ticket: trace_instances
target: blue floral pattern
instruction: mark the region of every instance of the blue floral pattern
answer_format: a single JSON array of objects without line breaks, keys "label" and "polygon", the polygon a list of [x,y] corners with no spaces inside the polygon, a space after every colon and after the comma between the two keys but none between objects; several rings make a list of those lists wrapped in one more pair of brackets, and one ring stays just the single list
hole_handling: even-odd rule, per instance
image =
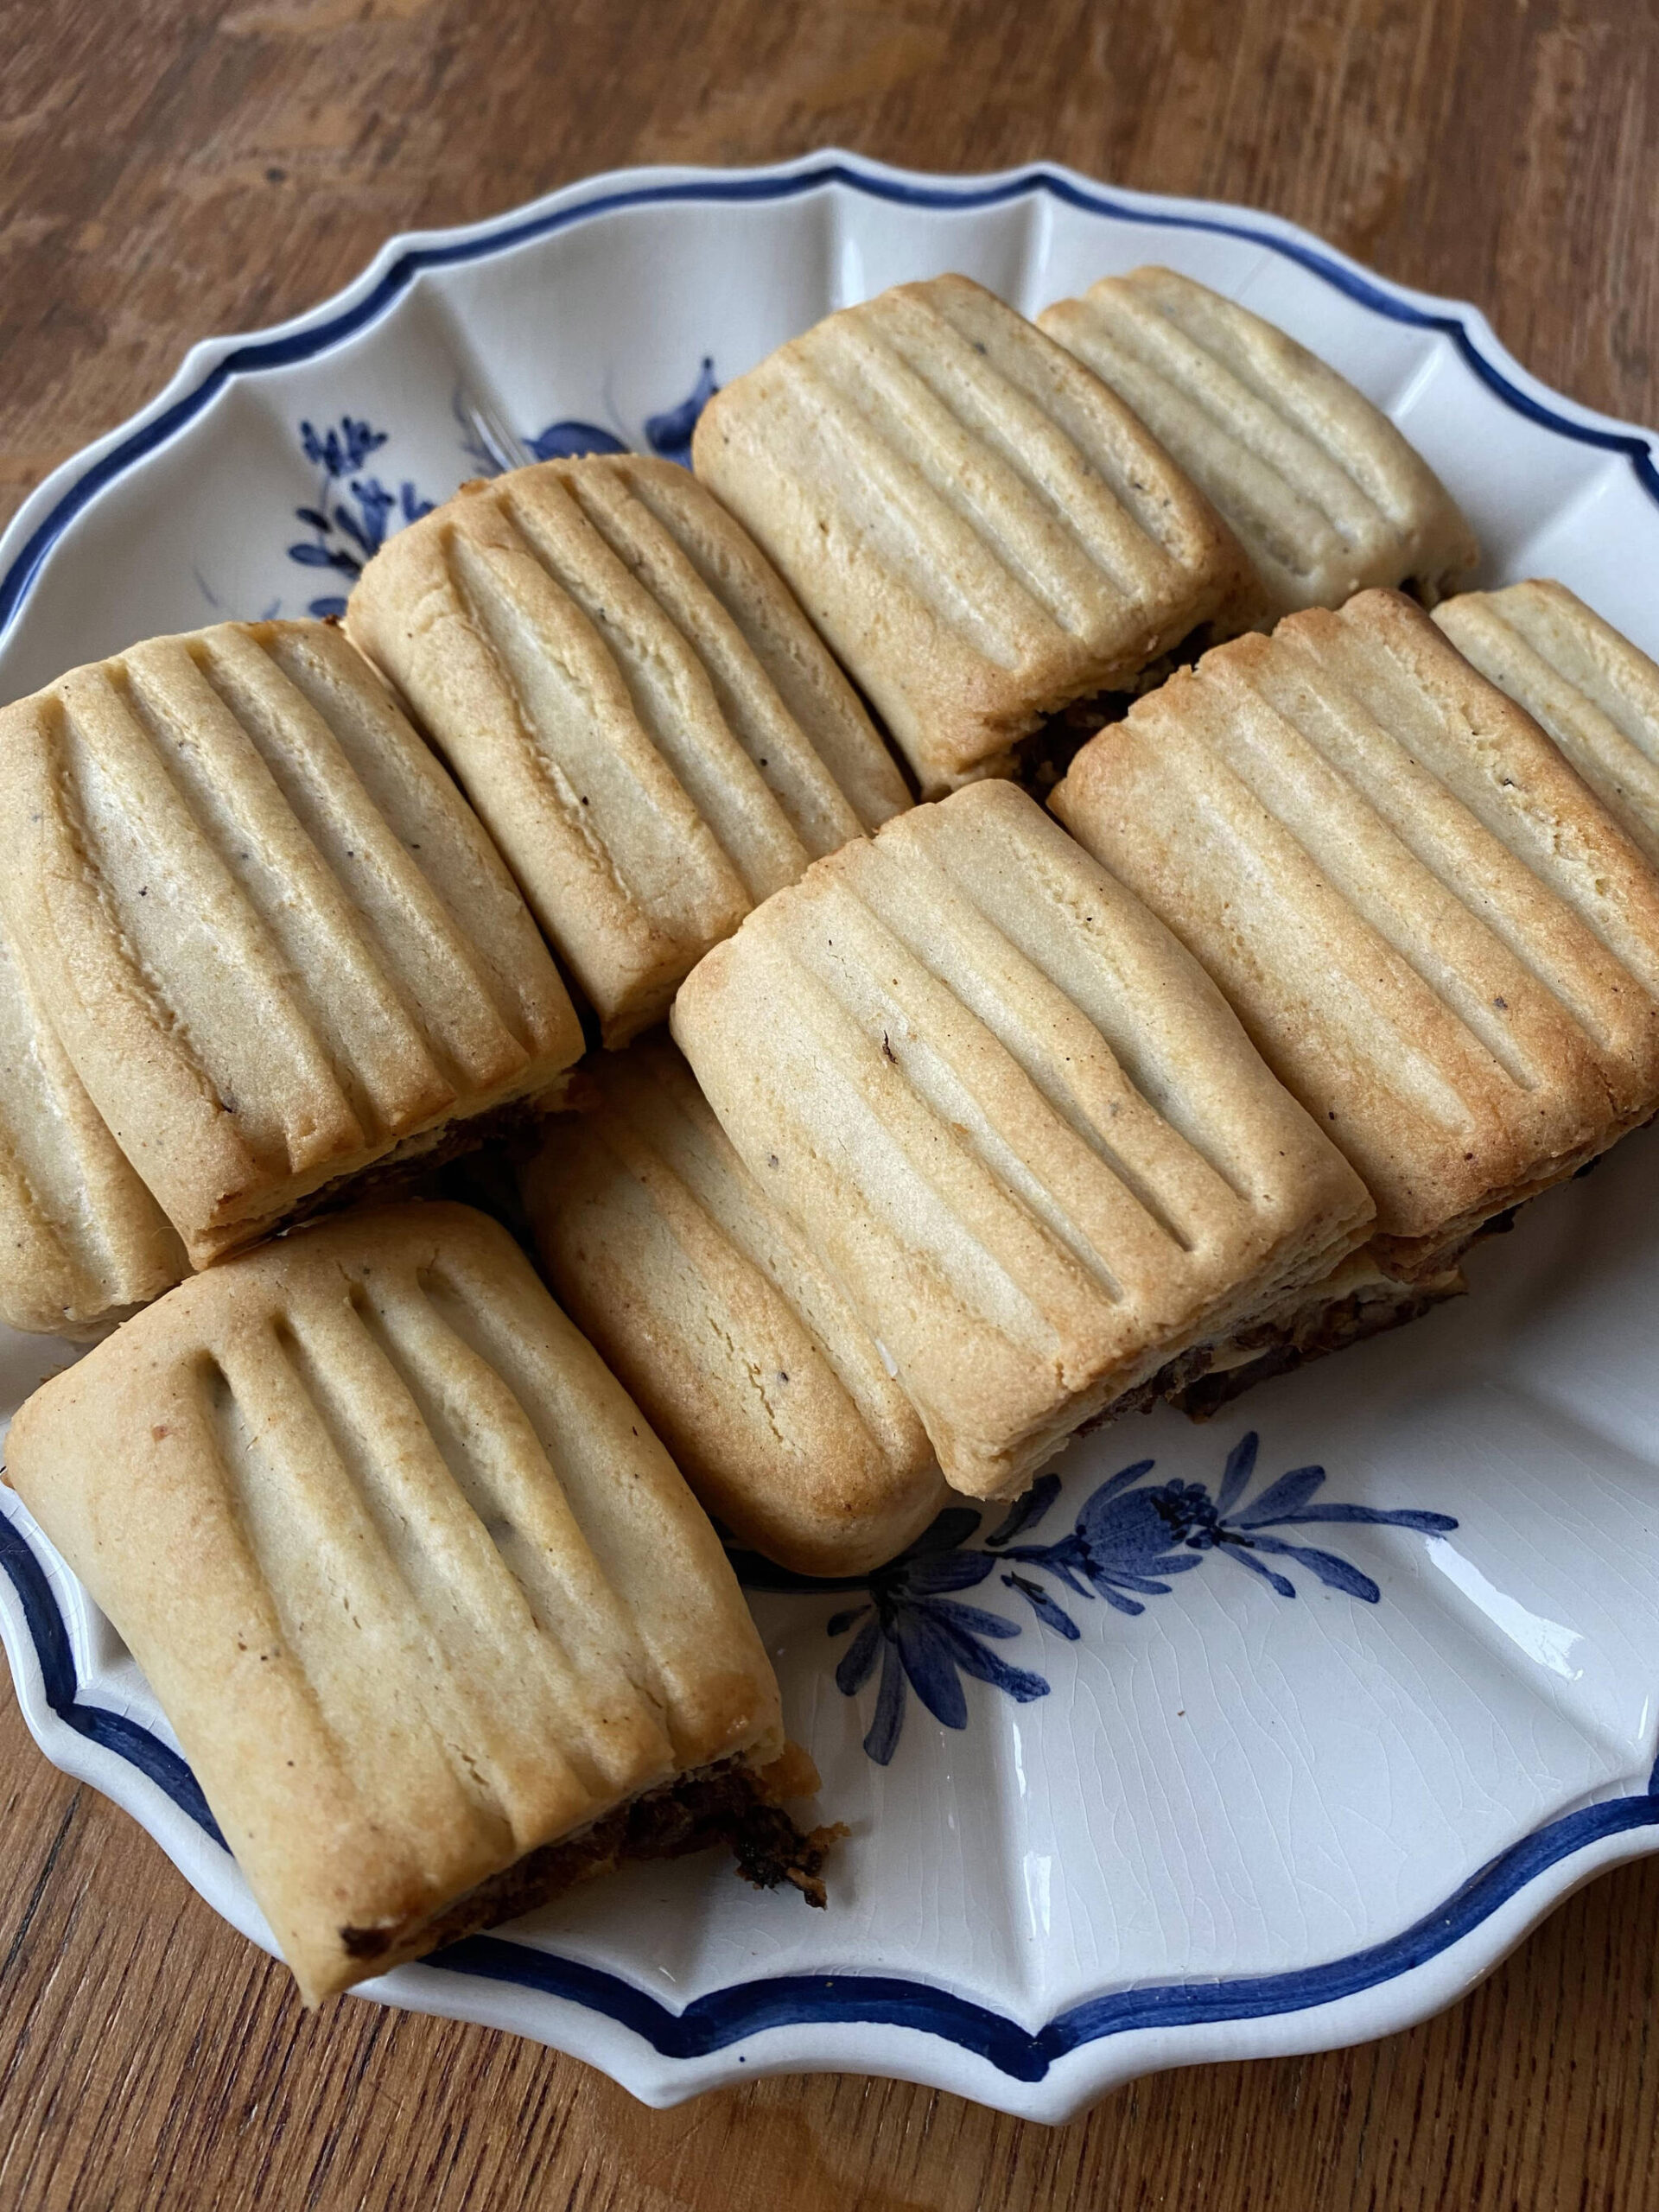
[{"label": "blue floral pattern", "polygon": [[[391,531],[431,512],[434,502],[421,496],[412,480],[404,480],[395,492],[363,466],[388,440],[388,433],[348,414],[321,434],[309,420],[300,423],[301,448],[321,474],[315,502],[294,511],[313,535],[287,547],[289,559],[303,567],[328,569],[347,580],[346,591]],[[653,454],[689,467],[692,435],[703,409],[718,389],[712,356],[704,356],[692,391],[678,404],[646,418],[643,428],[647,446]],[[523,442],[524,454],[536,461],[626,452],[626,441],[606,427],[579,418],[561,418]],[[457,392],[454,411],[462,430],[461,449],[480,474],[493,477],[512,464],[511,434],[484,429]],[[346,592],[330,592],[310,600],[307,612],[319,619],[344,616]],[[205,582],[197,576],[211,604],[218,604]]]},{"label": "blue floral pattern", "polygon": [[702,411],[719,388],[715,380],[712,357],[702,358],[697,379],[690,394],[677,406],[647,418],[643,427],[649,448],[655,454],[690,468],[692,435]]},{"label": "blue floral pattern", "polygon": [[[338,425],[320,435],[309,420],[300,423],[302,450],[321,474],[316,503],[296,509],[296,517],[313,532],[311,538],[289,544],[288,556],[301,566],[333,570],[353,582],[388,535],[395,514],[404,525],[430,512],[434,502],[419,496],[412,481],[404,480],[395,493],[362,466],[369,456],[387,442],[387,433],[374,429],[367,422],[345,415]],[[329,593],[309,601],[307,612],[318,618],[343,616],[346,601],[344,593]]]},{"label": "blue floral pattern", "polygon": [[[653,454],[690,467],[691,439],[702,410],[718,390],[712,356],[703,356],[693,390],[679,404],[645,418],[643,428],[646,446]],[[612,429],[584,418],[558,418],[522,442],[526,456],[537,461],[625,453],[630,449],[625,438]],[[458,406],[457,413],[466,430],[462,448],[486,476],[499,474],[504,465],[502,455],[491,438],[467,426],[467,414]]]},{"label": "blue floral pattern", "polygon": [[837,1687],[850,1698],[863,1689],[881,1662],[875,1710],[863,1747],[878,1764],[892,1761],[902,1731],[909,1688],[944,1726],[963,1729],[969,1717],[963,1675],[986,1681],[1021,1703],[1048,1694],[1044,1676],[1013,1665],[991,1646],[1020,1635],[1020,1624],[955,1595],[985,1582],[1002,1566],[1001,1584],[1026,1601],[1040,1625],[1073,1642],[1082,1634],[1075,1618],[1036,1575],[1047,1575],[1074,1598],[1102,1599],[1123,1615],[1140,1616],[1147,1599],[1169,1594],[1173,1578],[1217,1555],[1262,1578],[1280,1598],[1295,1599],[1297,1586],[1274,1560],[1300,1567],[1326,1586],[1371,1605],[1381,1601],[1377,1582],[1338,1554],[1271,1532],[1292,1528],[1374,1525],[1442,1535],[1459,1526],[1452,1516],[1314,1501],[1326,1472],[1318,1465],[1293,1468],[1245,1502],[1255,1473],[1260,1438],[1250,1431],[1230,1451],[1214,1497],[1201,1482],[1146,1483],[1156,1463],[1144,1459],[1125,1467],[1090,1493],[1070,1533],[1046,1545],[1018,1541],[1046,1517],[1061,1491],[1059,1476],[1044,1475],[976,1549],[967,1548],[982,1518],[973,1507],[949,1507],[904,1554],[864,1577],[817,1580],[779,1568],[753,1553],[733,1552],[734,1566],[747,1587],[776,1591],[864,1591],[865,1603],[836,1612],[827,1625],[831,1638],[857,1629],[835,1669]]}]

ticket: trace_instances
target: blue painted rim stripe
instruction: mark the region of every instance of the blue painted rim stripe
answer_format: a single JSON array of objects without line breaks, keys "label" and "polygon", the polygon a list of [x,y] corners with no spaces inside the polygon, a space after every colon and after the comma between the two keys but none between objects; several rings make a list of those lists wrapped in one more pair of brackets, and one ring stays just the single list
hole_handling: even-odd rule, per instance
[{"label": "blue painted rim stripe", "polygon": [[483,259],[571,226],[626,208],[687,203],[745,204],[793,199],[833,183],[893,204],[943,210],[970,211],[1042,193],[1088,213],[1121,221],[1243,238],[1291,259],[1377,314],[1446,336],[1484,384],[1513,412],[1574,442],[1625,456],[1647,494],[1659,505],[1659,470],[1651,438],[1574,423],[1523,391],[1484,354],[1459,316],[1426,310],[1317,249],[1245,222],[1161,212],[1136,206],[1040,168],[988,186],[950,187],[869,175],[833,161],[790,176],[738,175],[626,189],[523,219],[509,218],[484,235],[446,245],[412,248],[399,257],[362,297],[335,315],[281,337],[245,342],[213,366],[194,388],[112,447],[70,486],[36,527],[0,581],[0,641],[4,639],[57,537],[100,490],[171,437],[205,408],[232,377],[294,365],[323,351],[373,322],[422,271]]},{"label": "blue painted rim stripe", "polygon": [[227,1847],[192,1770],[178,1754],[141,1725],[106,1708],[79,1702],[77,1676],[67,1629],[44,1569],[22,1530],[0,1511],[0,1563],[16,1588],[41,1670],[45,1699],[54,1714],[75,1732],[121,1757],[141,1771],[222,1848]]},{"label": "blue painted rim stripe", "polygon": [[[473,1936],[433,1955],[420,1966],[509,1985],[580,2005],[632,2031],[667,2059],[698,2060],[770,2028],[821,2024],[887,2024],[931,2034],[973,2053],[1015,2081],[1039,2082],[1057,2061],[1087,2044],[1126,2032],[1270,2018],[1358,1994],[1423,1965],[1471,1933],[1521,1889],[1566,1859],[1611,1836],[1659,1825],[1659,1763],[1646,1792],[1581,1808],[1547,1824],[1500,1853],[1443,1904],[1400,1935],[1327,1964],[1274,1975],[1152,1986],[1105,1994],[1068,2010],[1033,2033],[991,2009],[918,1981],[868,1975],[782,1975],[731,1985],[695,2000],[677,2014],[617,1974],[493,1935]],[[137,1766],[223,1848],[223,1840],[188,1766],[138,1723],[79,1701],[70,1638],[46,1573],[23,1533],[0,1510],[0,1561],[16,1588],[40,1663],[48,1707],[64,1723]]]},{"label": "blue painted rim stripe", "polygon": [[[1659,1824],[1659,1796],[1650,1792],[1565,1815],[1501,1853],[1445,1905],[1395,1938],[1323,1967],[1268,1977],[1154,1986],[1109,1994],[1071,2009],[1033,2034],[992,2010],[918,1982],[872,1976],[783,1976],[734,1985],[695,2001],[678,2015],[611,1973],[486,1935],[467,1939],[422,1963],[571,2001],[632,2030],[666,2058],[700,2058],[768,2028],[817,2023],[889,2024],[936,2035],[981,2056],[1013,2079],[1037,2082],[1070,2050],[1124,2031],[1273,2017],[1362,1993],[1426,1962],[1474,1929],[1524,1885],[1567,1857],[1611,1835]],[[899,205],[968,211],[1042,193],[1083,211],[1121,220],[1243,238],[1292,260],[1387,318],[1446,335],[1488,389],[1517,414],[1576,442],[1625,455],[1646,493],[1659,505],[1659,473],[1650,440],[1573,423],[1524,393],[1484,356],[1459,316],[1425,310],[1314,249],[1249,224],[1144,209],[1040,169],[987,187],[921,186],[827,163],[794,175],[722,178],[615,192],[447,245],[416,248],[400,256],[363,297],[332,318],[278,339],[250,341],[224,356],[191,391],[120,442],[73,484],[37,527],[0,582],[0,638],[11,625],[54,543],[96,493],[199,415],[232,378],[306,360],[374,321],[423,270],[480,259],[621,208],[675,203],[750,203],[794,198],[833,183]],[[153,1734],[123,1716],[80,1702],[67,1632],[45,1573],[21,1531],[0,1512],[0,1560],[17,1591],[54,1715],[137,1767],[222,1847],[223,1840],[189,1767]]]}]

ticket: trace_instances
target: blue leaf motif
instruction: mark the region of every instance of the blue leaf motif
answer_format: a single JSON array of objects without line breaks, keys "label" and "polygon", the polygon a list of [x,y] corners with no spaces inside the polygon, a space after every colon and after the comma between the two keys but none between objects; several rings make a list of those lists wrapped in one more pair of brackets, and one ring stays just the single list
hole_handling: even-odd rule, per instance
[{"label": "blue leaf motif", "polygon": [[987,1579],[998,1564],[995,1557],[983,1553],[960,1551],[931,1558],[926,1556],[913,1560],[906,1581],[909,1592],[916,1597],[969,1587]]},{"label": "blue leaf motif", "polygon": [[1287,1578],[1270,1567],[1253,1552],[1231,1549],[1225,1554],[1238,1565],[1247,1568],[1268,1583],[1277,1594],[1283,1598],[1293,1599],[1297,1595],[1295,1586]]},{"label": "blue leaf motif", "polygon": [[[844,1694],[851,1696],[862,1688],[872,1672],[881,1645],[881,1625],[878,1618],[870,1618],[842,1657],[836,1671],[836,1683]],[[844,1626],[856,1615],[838,1616]],[[830,1633],[836,1632],[835,1623],[830,1624]]]},{"label": "blue leaf motif", "polygon": [[[1013,1697],[1018,1702],[1030,1702],[1050,1694],[1050,1685],[1043,1676],[1014,1667],[957,1624],[948,1618],[934,1622],[957,1667]],[[1016,1635],[1020,1632],[1016,1624],[1006,1624]]]},{"label": "blue leaf motif", "polygon": [[1155,1461],[1147,1458],[1126,1466],[1093,1493],[1084,1510],[1098,1510],[1153,1469]]},{"label": "blue leaf motif", "polygon": [[1045,1516],[1060,1494],[1061,1478],[1052,1472],[1041,1476],[1030,1490],[1014,1503],[1002,1522],[984,1540],[993,1549],[1011,1541],[1014,1536],[1036,1525]]},{"label": "blue leaf motif", "polygon": [[969,1675],[1022,1702],[1047,1694],[1048,1683],[1039,1675],[1009,1665],[990,1646],[1021,1634],[1019,1623],[947,1594],[974,1587],[988,1579],[1000,1563],[995,1554],[966,1547],[980,1525],[981,1515],[970,1507],[947,1508],[901,1555],[867,1576],[818,1584],[740,1551],[732,1556],[747,1586],[804,1589],[850,1586],[868,1592],[868,1602],[834,1612],[825,1631],[833,1637],[857,1630],[835,1669],[837,1687],[849,1697],[863,1689],[881,1657],[876,1713],[863,1744],[869,1757],[887,1764],[897,1748],[910,1687],[933,1716],[952,1729],[965,1726],[969,1710],[961,1677]]},{"label": "blue leaf motif", "polygon": [[944,1599],[932,1602],[925,1608],[928,1618],[973,1636],[1005,1639],[1016,1637],[1020,1633],[1020,1624],[976,1606],[967,1605],[953,1600]]},{"label": "blue leaf motif", "polygon": [[1416,1533],[1433,1535],[1446,1533],[1459,1526],[1455,1517],[1437,1512],[1414,1510],[1387,1510],[1346,1503],[1313,1504],[1300,1511],[1279,1516],[1275,1526],[1300,1525],[1325,1522],[1401,1527]]},{"label": "blue leaf motif", "polygon": [[1020,1636],[1020,1624],[950,1595],[980,1586],[1001,1567],[1002,1586],[1026,1601],[1039,1627],[1075,1643],[1082,1639],[1078,1624],[1039,1578],[1132,1618],[1144,1613],[1147,1600],[1169,1594],[1173,1579],[1218,1553],[1287,1599],[1298,1596],[1296,1583],[1273,1561],[1284,1560],[1357,1602],[1380,1604],[1382,1592],[1375,1579],[1338,1554],[1269,1532],[1304,1524],[1388,1526],[1421,1535],[1440,1535],[1458,1527],[1455,1516],[1422,1510],[1313,1502],[1327,1475],[1322,1466],[1298,1466],[1274,1478],[1250,1503],[1244,1503],[1258,1467],[1259,1438],[1250,1431],[1231,1448],[1214,1495],[1203,1482],[1148,1483],[1155,1463],[1145,1459],[1125,1466],[1088,1496],[1071,1531],[1047,1543],[1011,1541],[1031,1531],[1060,1496],[1058,1477],[1043,1476],[977,1546],[982,1515],[967,1505],[947,1508],[904,1553],[867,1575],[816,1580],[777,1567],[752,1553],[730,1554],[745,1586],[778,1591],[861,1592],[864,1601],[835,1612],[826,1625],[832,1638],[856,1630],[834,1670],[837,1687],[849,1698],[863,1691],[881,1662],[875,1713],[863,1745],[871,1759],[887,1764],[898,1751],[910,1689],[943,1725],[961,1729],[969,1715],[963,1677],[978,1680],[1022,1703],[1050,1694],[1043,1675],[1013,1666],[994,1647]]},{"label": "blue leaf motif", "polygon": [[863,1748],[873,1761],[884,1766],[891,1762],[899,1740],[906,1702],[906,1675],[895,1640],[888,1640],[885,1646],[876,1710],[871,1727],[863,1739]]},{"label": "blue leaf motif", "polygon": [[1027,1599],[1040,1622],[1071,1641],[1079,1640],[1081,1632],[1075,1621],[1039,1584],[1022,1575],[1012,1573],[1002,1576],[1004,1586],[1017,1592]]},{"label": "blue leaf motif", "polygon": [[925,1608],[917,1607],[900,1611],[895,1618],[894,1632],[905,1673],[930,1712],[944,1725],[957,1731],[966,1726],[967,1704],[950,1641]]},{"label": "blue leaf motif", "polygon": [[949,1508],[942,1511],[900,1557],[910,1560],[954,1549],[965,1542],[978,1529],[981,1516],[970,1507]]},{"label": "blue leaf motif", "polygon": [[[376,475],[362,474],[363,461],[388,442],[388,433],[374,429],[366,421],[346,415],[323,433],[308,420],[300,424],[301,447],[306,457],[323,473],[315,502],[296,507],[295,515],[314,535],[287,546],[287,556],[298,566],[330,569],[354,582],[394,527],[416,521],[431,511],[433,503],[422,496],[412,480],[404,479],[394,492]],[[330,594],[310,601],[308,613],[319,618],[343,616],[346,604],[344,595]]]},{"label": "blue leaf motif", "polygon": [[603,427],[575,419],[565,419],[549,423],[538,435],[524,442],[528,450],[537,461],[579,457],[590,454],[613,454],[625,453],[628,448],[624,442]]},{"label": "blue leaf motif", "polygon": [[[416,522],[434,508],[411,479],[400,479],[395,489],[364,467],[370,457],[389,443],[389,433],[346,413],[322,429],[308,418],[298,424],[301,451],[320,474],[317,497],[293,512],[312,537],[288,545],[287,556],[298,566],[334,570],[354,582],[394,529]],[[716,389],[712,357],[704,357],[693,391],[681,404],[646,418],[645,442],[658,454],[689,467],[691,436],[702,410]],[[625,439],[601,424],[578,418],[560,418],[525,442],[528,454],[537,461],[626,453]],[[498,474],[512,458],[512,434],[504,432],[500,450],[481,442],[458,391],[453,407],[467,435],[462,448],[487,474]],[[338,617],[345,613],[346,596],[333,593],[308,602],[312,615]]]},{"label": "blue leaf motif", "polygon": [[1216,1509],[1218,1516],[1224,1518],[1248,1487],[1254,1473],[1259,1446],[1258,1433],[1251,1430],[1244,1435],[1229,1453],[1217,1493]]},{"label": "blue leaf motif", "polygon": [[[1266,1535],[1255,1538],[1255,1551],[1277,1554],[1292,1560],[1313,1572],[1321,1582],[1370,1604],[1380,1602],[1380,1587],[1370,1577],[1336,1555],[1313,1548],[1298,1546]],[[1229,1556],[1241,1555],[1230,1550]]]},{"label": "blue leaf motif", "polygon": [[338,428],[331,428],[321,437],[309,421],[300,423],[302,449],[312,465],[322,467],[330,479],[346,478],[359,469],[367,455],[387,442],[388,433],[373,430],[367,422],[346,415]]},{"label": "blue leaf motif", "polygon": [[647,444],[655,454],[690,467],[692,436],[702,411],[717,390],[712,357],[704,356],[694,391],[678,406],[647,418],[644,426]]},{"label": "blue leaf motif", "polygon": [[397,503],[395,495],[375,477],[352,480],[349,489],[359,509],[355,518],[343,504],[337,504],[334,512],[334,527],[350,537],[365,556],[372,556],[385,541],[386,517]]},{"label": "blue leaf motif", "polygon": [[[1291,1471],[1276,1480],[1243,1512],[1237,1516],[1234,1525],[1243,1529],[1270,1524],[1279,1519],[1291,1517],[1298,1513],[1325,1480],[1325,1471],[1322,1466],[1312,1465]],[[1217,1513],[1224,1513],[1218,1503]]]}]

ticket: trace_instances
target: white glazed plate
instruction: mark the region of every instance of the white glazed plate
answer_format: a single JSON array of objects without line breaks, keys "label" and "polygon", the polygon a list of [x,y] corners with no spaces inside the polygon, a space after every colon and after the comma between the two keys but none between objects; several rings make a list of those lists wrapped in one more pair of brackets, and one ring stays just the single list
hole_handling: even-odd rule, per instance
[{"label": "white glazed plate", "polygon": [[[791,1725],[824,1774],[823,1815],[849,1821],[826,1913],[747,1889],[710,1858],[641,1868],[367,1987],[383,2001],[512,2028],[579,2056],[657,2105],[761,2073],[830,2069],[904,2076],[1053,2121],[1137,2073],[1181,2063],[1321,2049],[1399,2030],[1459,1996],[1577,1883],[1659,1844],[1654,1694],[1659,1688],[1658,1135],[1645,1134],[1476,1253],[1473,1296],[1399,1333],[1258,1390],[1208,1427],[1161,1412],[1093,1435],[1070,1450],[1017,1528],[964,1504],[896,1565],[855,1586],[813,1587],[747,1563]],[[595,179],[474,229],[395,238],[349,291],[272,334],[199,345],[156,402],[42,484],[0,542],[0,697],[144,636],[232,616],[328,611],[384,533],[507,455],[626,443],[682,455],[700,397],[830,309],[906,278],[963,270],[1029,312],[1107,272],[1161,260],[1246,301],[1339,367],[1402,424],[1471,517],[1487,551],[1486,582],[1553,573],[1658,653],[1659,480],[1650,438],[1551,394],[1508,358],[1477,312],[1391,285],[1271,216],[1111,190],[1046,168],[982,179],[927,178],[830,153],[764,171],[644,170]],[[219,1911],[259,1942],[270,1940],[141,1675],[15,1498],[3,1494],[0,1623],[27,1721],[47,1756],[130,1811]],[[9,1412],[70,1348],[0,1332],[0,1404]]]}]

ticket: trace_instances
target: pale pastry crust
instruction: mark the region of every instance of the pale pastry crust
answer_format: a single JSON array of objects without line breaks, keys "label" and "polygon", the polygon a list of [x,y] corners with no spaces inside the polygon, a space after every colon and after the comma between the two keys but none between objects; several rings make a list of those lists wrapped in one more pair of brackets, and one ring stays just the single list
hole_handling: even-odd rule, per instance
[{"label": "pale pastry crust", "polygon": [[844,677],[753,541],[687,472],[669,462],[621,454],[537,464],[461,492],[383,547],[353,589],[346,620],[352,638],[384,671],[452,766],[507,857],[554,946],[599,1014],[605,1042],[617,1046],[663,1015],[683,975],[759,900],[796,878],[811,860],[869,830],[910,803],[900,773]]},{"label": "pale pastry crust", "polygon": [[866,1328],[798,1230],[773,1205],[734,1150],[679,1053],[665,1039],[647,1039],[595,1065],[584,1112],[562,1120],[520,1175],[524,1198],[553,1291],[644,1410],[707,1509],[746,1543],[794,1571],[817,1575],[858,1574],[894,1555],[926,1527],[949,1497],[921,1423]]},{"label": "pale pastry crust", "polygon": [[1084,747],[1052,803],[1072,833],[1140,893],[1207,967],[1271,1066],[1345,1153],[1376,1199],[1380,1253],[1392,1274],[1414,1279],[1443,1268],[1484,1220],[1568,1175],[1659,1108],[1659,879],[1536,724],[1468,664],[1423,612],[1397,593],[1368,592],[1338,613],[1307,611],[1214,651]]},{"label": "pale pastry crust", "polygon": [[1137,672],[1235,601],[1249,578],[1249,564],[1225,524],[1122,402],[1059,346],[974,282],[947,276],[897,288],[830,316],[727,386],[704,409],[693,439],[694,467],[753,534],[888,728],[929,798],[974,777],[1012,772],[1017,742],[1069,702],[1103,690],[1129,689]]},{"label": "pale pastry crust", "polygon": [[1167,931],[1011,785],[984,782],[889,823],[875,839],[820,862],[702,962],[677,995],[671,1027],[728,1137],[769,1198],[796,1222],[896,1370],[954,1487],[980,1497],[1016,1493],[1073,1431],[1194,1343],[1232,1329],[1293,1283],[1321,1276],[1370,1230],[1372,1209],[1357,1177],[1264,1068],[1218,993]]},{"label": "pale pastry crust", "polygon": [[14,1419],[8,1442],[8,1478],[128,1645],[156,1694],[308,2002],[428,1948],[446,1907],[522,1858],[673,1777],[735,1757],[765,1763],[783,1749],[776,1681],[716,1536],[635,1406],[552,1301],[504,1230],[464,1207],[413,1205],[367,1211],[302,1231],[183,1284],[34,1395]]},{"label": "pale pastry crust", "polygon": [[1264,625],[1301,607],[1338,607],[1365,588],[1409,586],[1430,607],[1479,563],[1475,535],[1437,476],[1390,420],[1341,375],[1271,323],[1192,279],[1156,266],[1098,281],[1084,294],[1045,308],[1037,321],[1130,406],[1227,521],[1250,558],[1262,584],[1258,616]]},{"label": "pale pastry crust", "polygon": [[265,1235],[321,1194],[394,1157],[451,1147],[511,1102],[556,1098],[582,1045],[576,1015],[530,914],[480,823],[361,657],[327,624],[300,622],[224,626],[137,645],[0,712],[0,821],[9,865],[0,874],[0,910],[44,1014],[111,1134],[200,1267]]},{"label": "pale pastry crust", "polygon": [[0,1319],[13,1328],[76,1338],[97,1336],[177,1281],[189,1267],[179,1238],[103,1123],[52,1028],[24,965],[0,922]]},{"label": "pale pastry crust", "polygon": [[1466,659],[1540,724],[1651,863],[1659,868],[1659,665],[1560,582],[1536,578],[1491,593],[1465,593],[1436,608],[1434,620]]}]

